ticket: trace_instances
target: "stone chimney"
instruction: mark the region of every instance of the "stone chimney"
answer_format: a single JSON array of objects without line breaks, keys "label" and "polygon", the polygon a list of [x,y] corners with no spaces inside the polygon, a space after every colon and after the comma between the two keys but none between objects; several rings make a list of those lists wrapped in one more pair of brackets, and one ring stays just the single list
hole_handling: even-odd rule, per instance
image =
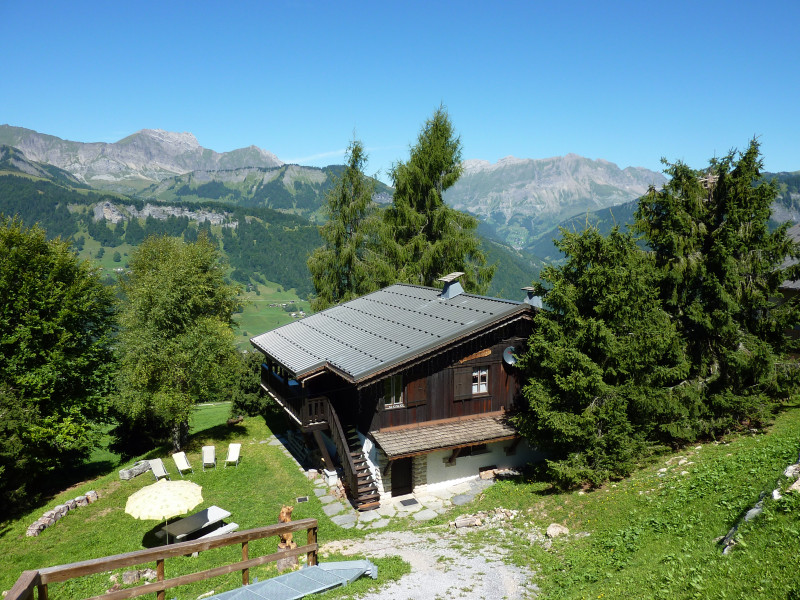
[{"label": "stone chimney", "polygon": [[444,287],[440,295],[440,298],[445,299],[450,299],[464,293],[464,291],[458,279],[461,276],[465,274],[462,272],[454,272],[437,279],[439,281],[444,283]]}]

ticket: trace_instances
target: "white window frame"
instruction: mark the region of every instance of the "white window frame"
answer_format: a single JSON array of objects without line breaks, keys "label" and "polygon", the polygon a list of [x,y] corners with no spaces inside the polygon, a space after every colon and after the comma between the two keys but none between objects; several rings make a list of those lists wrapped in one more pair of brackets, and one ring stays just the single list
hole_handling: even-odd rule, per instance
[{"label": "white window frame", "polygon": [[472,373],[472,395],[488,394],[488,386],[489,370],[488,366],[474,367]]},{"label": "white window frame", "polygon": [[402,376],[400,373],[389,377],[384,380],[384,408],[388,410],[404,407]]}]

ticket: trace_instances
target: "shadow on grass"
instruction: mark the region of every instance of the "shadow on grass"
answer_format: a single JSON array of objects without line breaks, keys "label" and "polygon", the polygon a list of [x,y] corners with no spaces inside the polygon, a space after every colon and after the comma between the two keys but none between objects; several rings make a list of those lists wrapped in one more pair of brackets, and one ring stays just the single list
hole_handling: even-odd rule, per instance
[{"label": "shadow on grass", "polygon": [[[229,425],[222,423],[196,432],[190,435],[187,443],[183,450],[186,451],[199,452],[208,439],[212,439],[216,442],[229,442],[237,437],[241,437],[247,427],[240,424]],[[173,453],[170,447],[168,454]]]},{"label": "shadow on grass", "polygon": [[142,538],[141,543],[144,548],[151,548],[166,546],[166,537],[158,537],[156,534],[164,527],[166,523],[162,521],[146,532]]}]

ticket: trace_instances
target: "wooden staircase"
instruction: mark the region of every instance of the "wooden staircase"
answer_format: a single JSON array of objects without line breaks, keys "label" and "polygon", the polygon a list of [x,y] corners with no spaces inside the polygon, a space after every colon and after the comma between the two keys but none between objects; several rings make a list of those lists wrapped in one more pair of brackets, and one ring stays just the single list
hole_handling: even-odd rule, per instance
[{"label": "wooden staircase", "polygon": [[346,439],[348,448],[355,470],[356,490],[351,490],[357,510],[364,511],[380,507],[380,498],[376,482],[369,468],[359,436],[354,428],[350,428],[346,434]]},{"label": "wooden staircase", "polygon": [[325,405],[332,438],[336,447],[340,463],[344,472],[344,478],[345,486],[357,510],[364,511],[379,507],[379,496],[377,484],[371,473],[357,432],[354,427],[350,427],[346,433],[332,404],[328,400]]}]

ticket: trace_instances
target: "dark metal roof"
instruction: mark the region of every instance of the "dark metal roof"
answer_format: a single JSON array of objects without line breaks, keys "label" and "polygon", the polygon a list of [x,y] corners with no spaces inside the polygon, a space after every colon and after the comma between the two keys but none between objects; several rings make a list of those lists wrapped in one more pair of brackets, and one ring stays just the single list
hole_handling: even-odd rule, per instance
[{"label": "dark metal roof", "polygon": [[324,368],[331,368],[355,382],[362,381],[379,372],[401,364],[425,351],[431,350],[515,315],[530,311],[531,307],[523,303],[463,293],[450,299],[441,299],[439,289],[403,284],[396,284],[251,338],[251,343],[300,378]]}]

